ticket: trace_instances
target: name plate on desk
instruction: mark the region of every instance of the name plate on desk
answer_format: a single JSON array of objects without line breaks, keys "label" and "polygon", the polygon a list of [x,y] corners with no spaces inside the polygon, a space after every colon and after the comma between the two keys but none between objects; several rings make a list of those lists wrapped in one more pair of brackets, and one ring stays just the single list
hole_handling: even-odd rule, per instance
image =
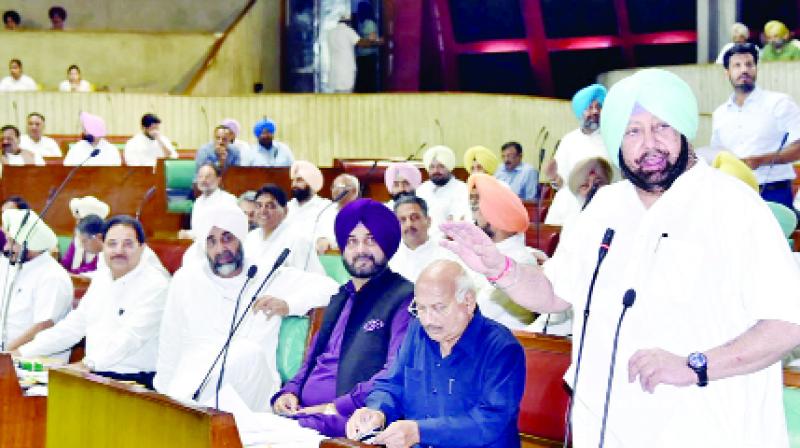
[{"label": "name plate on desk", "polygon": [[241,448],[242,444],[232,414],[179,402],[168,397],[135,385],[130,385],[88,373],[84,373],[65,368],[50,371],[47,407],[47,447],[69,448],[114,447],[119,448],[164,447],[223,448]]}]

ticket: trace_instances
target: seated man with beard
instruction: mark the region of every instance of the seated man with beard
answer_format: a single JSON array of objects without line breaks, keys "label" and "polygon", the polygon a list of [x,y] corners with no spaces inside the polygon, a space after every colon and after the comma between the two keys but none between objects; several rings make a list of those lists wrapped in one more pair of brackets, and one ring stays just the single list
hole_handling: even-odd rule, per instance
[{"label": "seated man with beard", "polygon": [[[289,267],[279,268],[265,289],[259,288],[275,262],[261,264],[247,256],[242,243],[247,233],[247,218],[235,204],[224,204],[218,208],[210,209],[201,217],[197,243],[202,243],[204,250],[193,255],[200,259],[185,265],[176,272],[170,286],[160,332],[158,358],[154,383],[156,390],[181,400],[192,398],[205,405],[214,399],[215,391],[227,383],[253,411],[266,411],[269,407],[269,398],[278,390],[280,379],[276,365],[276,352],[282,314],[303,315],[313,307],[325,306],[338,285],[326,277]],[[224,373],[220,373],[220,363],[214,364],[215,358],[224,345],[232,328],[238,320],[242,320],[229,347]],[[272,303],[282,302],[281,308],[253,306],[260,312],[251,311],[248,306],[253,296]],[[213,363],[214,368],[207,382],[202,382]]]},{"label": "seated man with beard", "polygon": [[359,199],[344,207],[337,216],[335,227],[337,241],[343,252],[343,261],[352,278],[332,297],[324,315],[320,331],[311,343],[310,348],[298,373],[271,399],[275,413],[295,417],[302,426],[315,429],[325,435],[333,437],[344,435],[347,418],[358,408],[363,407],[375,380],[393,361],[403,340],[410,317],[407,308],[413,296],[413,285],[387,267],[388,260],[397,250],[400,240],[400,228],[397,218],[385,205],[370,199]]},{"label": "seated man with beard", "polygon": [[386,204],[390,209],[394,209],[395,203],[401,195],[414,195],[417,188],[422,182],[422,175],[419,169],[413,164],[409,162],[395,162],[388,165],[384,174],[384,179],[387,190],[392,198]]}]

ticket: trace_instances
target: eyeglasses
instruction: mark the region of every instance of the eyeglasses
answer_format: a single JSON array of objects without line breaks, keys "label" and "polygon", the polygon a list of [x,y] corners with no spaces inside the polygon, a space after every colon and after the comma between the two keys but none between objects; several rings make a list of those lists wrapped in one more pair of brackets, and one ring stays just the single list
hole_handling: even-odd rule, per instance
[{"label": "eyeglasses", "polygon": [[448,312],[453,302],[446,304],[439,303],[428,307],[419,307],[415,300],[412,300],[407,309],[408,311],[413,317],[418,318],[420,314],[428,312],[433,315],[440,317],[445,316]]}]

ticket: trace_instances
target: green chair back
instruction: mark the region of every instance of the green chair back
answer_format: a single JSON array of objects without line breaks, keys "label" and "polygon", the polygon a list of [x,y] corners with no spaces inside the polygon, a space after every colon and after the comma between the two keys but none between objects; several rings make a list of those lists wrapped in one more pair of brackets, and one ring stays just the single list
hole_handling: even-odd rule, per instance
[{"label": "green chair back", "polygon": [[280,330],[276,356],[277,369],[281,377],[282,383],[285,383],[290,379],[294,377],[302,364],[310,325],[310,318],[303,316],[285,316],[282,321]]},{"label": "green chair back", "polygon": [[349,273],[346,271],[340,255],[334,255],[324,254],[319,256],[320,261],[328,276],[337,282],[341,285],[349,281],[350,277]]},{"label": "green chair back", "polygon": [[195,164],[194,160],[169,159],[164,162],[165,166],[166,188],[168,190],[180,190],[191,191],[195,173]]},{"label": "green chair back", "polygon": [[784,405],[789,436],[790,446],[793,448],[800,448],[800,388],[788,387],[784,387]]},{"label": "green chair back", "polygon": [[62,258],[66,252],[73,238],[73,235],[58,235],[57,238],[57,245],[59,253],[59,257]]}]

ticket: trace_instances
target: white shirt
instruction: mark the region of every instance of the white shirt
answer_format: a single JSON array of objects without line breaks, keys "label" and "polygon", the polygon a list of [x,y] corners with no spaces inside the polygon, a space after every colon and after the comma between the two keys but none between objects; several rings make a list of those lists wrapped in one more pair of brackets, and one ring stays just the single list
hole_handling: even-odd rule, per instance
[{"label": "white shirt", "polygon": [[309,200],[302,204],[293,198],[287,204],[287,215],[286,220],[292,228],[295,234],[300,235],[308,235],[314,242],[318,237],[333,233],[327,226],[330,225],[330,214],[324,221],[323,219],[330,209],[336,206],[328,199],[314,194]]},{"label": "white shirt", "polygon": [[[148,264],[163,275],[168,281],[171,277],[169,272],[163,264],[157,254],[146,244],[143,247],[143,251],[141,257],[141,262]],[[110,272],[105,260],[105,258],[102,253],[98,255],[98,260],[96,270],[82,273],[81,275],[91,278],[94,278],[99,272],[104,270]]]},{"label": "white shirt", "polygon": [[170,159],[174,159],[178,158],[178,154],[174,147],[167,137],[163,135],[159,135],[158,140],[152,139],[146,136],[143,132],[139,132],[126,142],[123,153],[125,164],[129,166],[155,166],[158,158],[164,158],[161,143],[168,149]]},{"label": "white shirt", "polygon": [[[782,398],[782,375],[780,362],[754,373],[713,381],[705,388],[658,386],[652,395],[627,379],[628,361],[638,349],[660,348],[682,357],[696,351],[704,352],[735,339],[761,319],[779,319],[800,325],[800,267],[795,263],[776,220],[761,198],[743,183],[700,162],[682,175],[649,209],[645,209],[629,180],[601,188],[543,269],[557,296],[573,304],[576,331],[581,328],[588,286],[597,261],[598,248],[608,227],[617,231],[598,275],[593,295],[574,413],[574,446],[597,446],[604,404],[612,345],[625,291],[632,287],[637,293],[635,303],[627,313],[621,328],[606,439],[606,447],[734,446],[739,447],[789,447]],[[571,384],[574,373],[571,368],[564,377]]]},{"label": "white shirt", "polygon": [[215,189],[210,195],[202,194],[195,199],[191,215],[190,223],[192,232],[196,232],[199,226],[198,217],[202,216],[208,210],[221,207],[227,203],[235,205],[237,201],[236,197],[220,188]]},{"label": "white shirt", "polygon": [[445,185],[440,187],[435,185],[432,181],[428,180],[421,184],[416,190],[416,195],[425,200],[428,207],[428,215],[432,221],[431,226],[429,231],[432,237],[437,238],[441,235],[439,225],[449,220],[459,221],[464,220],[471,220],[472,215],[469,203],[469,196],[466,185],[463,181],[452,177]]},{"label": "white shirt", "polygon": [[42,157],[62,157],[62,151],[57,142],[53,139],[43,135],[38,142],[34,142],[29,135],[26,134],[21,137],[19,145],[20,148],[28,150]]},{"label": "white shirt", "polygon": [[[23,264],[21,270],[17,271],[20,265],[10,266],[6,257],[0,257],[0,285],[4,285],[10,292],[10,299],[7,322],[6,343],[11,342],[20,336],[34,324],[50,320],[55,323],[65,317],[71,308],[73,293],[72,283],[68,273],[50,254],[45,252]],[[0,323],[2,319],[3,309],[0,307]]]},{"label": "white shirt", "polygon": [[244,242],[245,256],[257,262],[260,270],[269,271],[285,247],[291,250],[283,266],[291,266],[304,271],[325,275],[325,271],[317,255],[314,244],[306,237],[306,233],[300,232],[289,223],[287,217],[265,240],[263,229],[259,227],[249,232]]},{"label": "white shirt", "polygon": [[563,225],[572,216],[578,213],[582,204],[571,191],[568,186],[569,177],[576,166],[585,159],[600,157],[607,160],[608,154],[604,145],[600,132],[596,131],[588,135],[579,128],[566,134],[563,138],[554,157],[557,164],[557,172],[563,181],[563,185],[556,193],[545,218],[545,224],[556,225]]},{"label": "white shirt", "polygon": [[63,161],[63,166],[74,166],[78,165],[89,157],[92,151],[96,148],[101,149],[98,155],[90,158],[85,162],[83,166],[121,166],[122,162],[119,149],[114,145],[108,142],[105,138],[101,138],[94,147],[86,140],[81,140],[71,145]]},{"label": "white shirt", "polygon": [[[227,339],[238,295],[246,279],[246,269],[237,277],[224,279],[211,273],[208,263],[193,263],[178,269],[170,286],[161,329],[157,374],[153,382],[157,390],[179,399],[188,399],[202,381],[203,377]],[[231,344],[231,352],[239,345],[249,342],[259,348],[268,365],[267,371],[256,372],[262,382],[254,396],[242,396],[253,410],[265,411],[269,405],[269,399],[281,386],[275,357],[281,322],[280,316],[267,317],[262,313],[255,314],[245,308],[267,274],[267,270],[259,270],[255,277],[249,282],[240,302],[236,316],[237,320],[247,313]],[[257,296],[271,295],[288,302],[292,314],[305,314],[312,308],[326,305],[338,288],[334,280],[290,268],[281,268],[273,279]],[[213,394],[216,381],[205,388]],[[245,258],[245,266],[251,265],[252,261]]]},{"label": "white shirt", "polygon": [[23,356],[45,355],[69,348],[82,338],[86,337],[86,353],[85,360],[94,364],[94,370],[121,373],[151,372],[155,370],[158,344],[158,333],[167,293],[168,279],[150,264],[141,261],[134,269],[116,280],[112,278],[110,270],[98,271],[76,309],[55,326],[38,334],[34,340],[19,349]]},{"label": "white shirt", "polygon": [[[512,301],[507,295],[489,283],[484,277],[478,284],[477,302],[483,315],[502,324],[510,329],[523,329],[533,321],[533,313]],[[535,258],[525,245],[525,235],[520,232],[495,244],[499,251],[518,263],[526,264],[535,266],[537,263]]]},{"label": "white shirt", "polygon": [[[22,166],[26,165],[25,160],[22,154],[12,154],[8,153],[10,154],[5,154],[8,165],[13,166]],[[34,160],[34,165],[39,166],[44,166],[45,162],[41,155],[31,152],[33,156]]]},{"label": "white shirt", "polygon": [[78,85],[77,89],[73,90],[73,88],[69,80],[63,80],[59,85],[59,92],[91,92],[92,90],[91,83],[85,80],[81,80]]},{"label": "white shirt", "polygon": [[389,267],[395,272],[401,275],[413,283],[415,283],[420,273],[432,262],[440,259],[453,260],[454,256],[452,252],[440,246],[438,239],[434,239],[429,237],[427,241],[415,249],[411,249],[403,242],[401,242],[396,253],[389,261]]},{"label": "white shirt", "polygon": [[328,87],[335,91],[351,92],[354,87],[356,74],[355,51],[355,47],[361,37],[350,27],[346,23],[338,22],[336,27],[327,32],[327,40],[330,64],[328,79]]},{"label": "white shirt", "polygon": [[[786,141],[787,145],[800,139],[800,109],[795,101],[788,95],[762,89],[757,87],[748,95],[741,108],[735,103],[733,95],[712,113],[712,135],[710,145],[712,149],[727,149],[739,158],[777,152],[785,133],[789,134]],[[754,171],[760,184],[794,179],[795,175],[792,164],[776,164],[772,166],[762,165]]]},{"label": "white shirt", "polygon": [[11,92],[34,91],[38,91],[38,86],[34,80],[30,77],[28,75],[22,74],[19,79],[15,80],[12,76],[7,76],[0,80],[0,92]]}]

